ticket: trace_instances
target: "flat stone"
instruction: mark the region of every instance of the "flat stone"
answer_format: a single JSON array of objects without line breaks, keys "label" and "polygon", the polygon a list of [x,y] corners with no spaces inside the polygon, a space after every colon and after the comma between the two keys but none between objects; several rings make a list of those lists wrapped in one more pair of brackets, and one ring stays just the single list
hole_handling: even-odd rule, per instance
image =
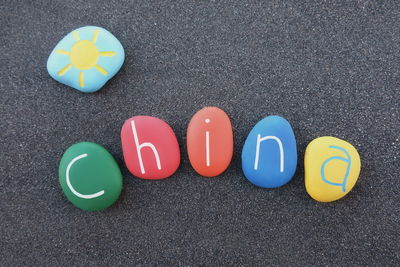
[{"label": "flat stone", "polygon": [[278,116],[268,116],[257,123],[251,131],[248,136],[243,147],[242,154],[242,168],[245,175],[248,180],[255,185],[266,188],[274,188],[279,187],[289,182],[292,178],[296,170],[297,162],[297,148],[294,133],[290,124],[286,119]]},{"label": "flat stone", "polygon": [[329,202],[337,200],[343,197],[349,193],[355,185],[358,179],[361,167],[361,162],[360,157],[356,149],[349,143],[338,138],[327,136],[323,136],[315,139],[309,143],[306,149],[304,162],[305,176],[305,185],[307,193],[314,199],[321,202]]},{"label": "flat stone", "polygon": [[111,154],[104,148],[98,144],[87,142],[81,142],[73,145],[66,150],[61,159],[59,167],[59,180],[62,190],[70,202],[80,209],[92,211],[102,210],[112,205],[118,198],[122,189],[122,175],[118,165]]},{"label": "flat stone", "polygon": [[145,179],[161,179],[169,177],[176,171],[180,163],[180,151],[178,142],[174,132],[168,124],[162,120],[151,116],[136,116],[127,120],[122,127],[121,132],[121,139],[124,158],[126,166],[134,176]]},{"label": "flat stone", "polygon": [[187,147],[190,163],[197,173],[203,176],[210,177],[217,176],[226,170],[231,162],[233,151],[233,135],[231,122],[227,114],[222,110],[216,107],[205,107],[196,113],[192,118],[187,129]]},{"label": "flat stone", "polygon": [[123,47],[117,38],[109,32],[101,27],[90,26],[86,26],[77,29],[66,35],[55,47],[48,58],[47,65],[47,69],[51,77],[59,82],[86,93],[98,91],[110,79],[119,71],[124,61],[125,55]]}]

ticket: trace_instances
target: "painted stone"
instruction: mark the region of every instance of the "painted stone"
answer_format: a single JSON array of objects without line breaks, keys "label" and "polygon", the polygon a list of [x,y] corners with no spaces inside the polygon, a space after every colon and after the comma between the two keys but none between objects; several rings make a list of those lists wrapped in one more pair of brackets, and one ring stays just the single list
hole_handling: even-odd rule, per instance
[{"label": "painted stone", "polygon": [[118,198],[122,189],[122,174],[116,162],[111,154],[104,148],[98,144],[87,142],[81,142],[73,145],[66,150],[61,159],[59,167],[59,180],[62,190],[70,202],[80,209],[92,211],[102,210],[112,205]]},{"label": "painted stone", "polygon": [[117,38],[109,32],[101,27],[90,26],[86,26],[77,29],[65,36],[55,47],[48,58],[47,65],[47,70],[51,77],[59,82],[86,93],[98,91],[101,87],[119,71],[124,61],[125,55],[123,47]]},{"label": "painted stone", "polygon": [[127,120],[122,127],[121,132],[121,139],[124,159],[127,167],[134,176],[145,179],[162,179],[170,176],[178,169],[180,162],[180,151],[178,142],[174,132],[168,124],[162,120],[154,117],[146,116],[136,116]]},{"label": "painted stone", "polygon": [[257,123],[250,132],[243,147],[242,154],[242,168],[245,175],[248,180],[255,185],[266,188],[274,188],[279,187],[289,182],[292,178],[296,170],[297,162],[297,150],[295,137],[290,123],[284,118],[277,116],[268,116]]},{"label": "painted stone", "polygon": [[310,142],[306,149],[304,162],[305,176],[305,184],[306,190],[311,197],[316,200],[322,202],[331,202],[340,199],[349,193],[355,185],[360,173],[361,164],[360,157],[356,149],[349,143],[338,138],[327,136],[317,138]]},{"label": "painted stone", "polygon": [[233,135],[231,122],[227,114],[222,110],[216,107],[205,107],[196,113],[192,118],[187,129],[187,148],[190,162],[195,171],[201,175],[208,177],[216,176],[225,171],[231,162],[233,150]]}]

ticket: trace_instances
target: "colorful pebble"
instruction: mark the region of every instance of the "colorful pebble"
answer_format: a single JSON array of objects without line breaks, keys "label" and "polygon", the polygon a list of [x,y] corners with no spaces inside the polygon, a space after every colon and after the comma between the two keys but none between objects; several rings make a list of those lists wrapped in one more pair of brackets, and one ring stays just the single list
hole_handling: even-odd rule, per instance
[{"label": "colorful pebble", "polygon": [[289,182],[292,178],[296,170],[297,162],[297,148],[294,133],[290,124],[286,119],[278,116],[268,116],[257,123],[251,131],[248,136],[243,147],[242,154],[242,169],[247,179],[256,186],[267,188],[274,188],[279,187]]},{"label": "colorful pebble", "polygon": [[168,124],[162,120],[154,117],[146,116],[136,116],[127,120],[122,127],[121,132],[121,139],[124,158],[126,166],[134,176],[145,179],[162,179],[170,176],[178,169],[180,162],[180,151],[178,142],[174,132]]},{"label": "colorful pebble", "polygon": [[310,142],[306,149],[304,162],[305,176],[305,185],[307,193],[314,199],[321,202],[331,202],[340,199],[349,193],[355,185],[360,173],[361,164],[360,157],[356,149],[350,143],[335,137],[326,136],[317,138]]},{"label": "colorful pebble", "polygon": [[59,180],[62,190],[70,202],[80,209],[92,211],[102,210],[112,205],[118,198],[122,189],[122,175],[118,166],[112,155],[104,148],[98,144],[87,142],[75,144],[68,148],[63,155],[59,167]]},{"label": "colorful pebble", "polygon": [[65,36],[55,47],[48,58],[47,65],[47,69],[51,77],[59,82],[74,88],[80,91],[88,93],[98,91],[110,79],[119,71],[124,61],[125,56],[123,47],[117,38],[109,32],[101,27],[90,26],[86,26],[77,29]]},{"label": "colorful pebble", "polygon": [[189,159],[192,166],[196,172],[203,176],[210,177],[216,176],[225,171],[231,162],[233,150],[233,139],[232,126],[228,115],[222,110],[216,107],[205,107],[196,113],[192,118],[187,129],[187,147]]}]

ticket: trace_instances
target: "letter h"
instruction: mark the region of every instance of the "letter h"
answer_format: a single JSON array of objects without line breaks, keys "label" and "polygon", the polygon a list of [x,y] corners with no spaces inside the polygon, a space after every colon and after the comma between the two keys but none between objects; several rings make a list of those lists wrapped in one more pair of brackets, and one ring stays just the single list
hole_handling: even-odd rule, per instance
[{"label": "letter h", "polygon": [[138,157],[141,171],[142,174],[145,174],[145,170],[142,158],[141,151],[142,148],[147,147],[151,148],[153,153],[155,157],[158,170],[161,170],[161,166],[160,159],[158,152],[156,148],[153,144],[149,142],[144,142],[146,143],[139,144],[138,134],[136,129],[134,120],[132,120],[131,123],[133,135],[136,147]]}]

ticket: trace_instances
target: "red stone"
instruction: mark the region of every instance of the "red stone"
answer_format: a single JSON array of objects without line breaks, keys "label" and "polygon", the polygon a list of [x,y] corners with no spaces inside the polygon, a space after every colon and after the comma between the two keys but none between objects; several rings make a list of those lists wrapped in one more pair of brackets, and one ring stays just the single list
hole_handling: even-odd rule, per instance
[{"label": "red stone", "polygon": [[195,171],[204,176],[209,177],[217,176],[226,170],[229,165],[230,164],[233,152],[233,135],[231,122],[227,114],[222,110],[216,107],[205,107],[199,111],[192,117],[187,130],[187,148],[190,162]]},{"label": "red stone", "polygon": [[146,116],[136,116],[127,120],[122,127],[121,132],[121,139],[124,159],[127,167],[134,176],[145,179],[162,179],[170,176],[178,169],[180,162],[180,154],[179,145],[174,132],[168,124],[162,120],[154,117]]}]

